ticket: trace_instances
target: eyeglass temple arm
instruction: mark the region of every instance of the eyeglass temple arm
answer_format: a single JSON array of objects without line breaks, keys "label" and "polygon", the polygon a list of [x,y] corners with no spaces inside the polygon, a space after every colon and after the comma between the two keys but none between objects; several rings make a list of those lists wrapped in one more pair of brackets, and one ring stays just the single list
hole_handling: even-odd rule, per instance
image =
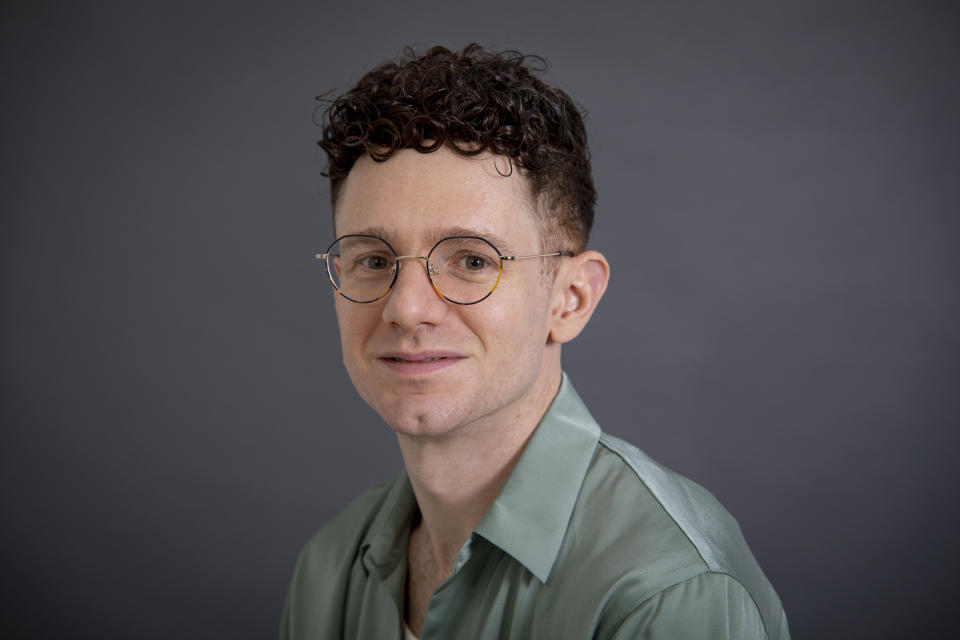
[{"label": "eyeglass temple arm", "polygon": [[571,257],[575,255],[573,252],[567,251],[561,251],[557,252],[518,256],[500,256],[501,261],[511,261],[534,258],[560,256],[569,256]]}]

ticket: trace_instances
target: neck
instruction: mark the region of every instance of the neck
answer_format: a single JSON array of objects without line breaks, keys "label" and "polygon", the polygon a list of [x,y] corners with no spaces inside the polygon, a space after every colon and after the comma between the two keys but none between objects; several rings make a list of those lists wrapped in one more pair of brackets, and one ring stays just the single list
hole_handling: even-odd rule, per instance
[{"label": "neck", "polygon": [[422,518],[416,529],[429,543],[436,568],[445,575],[451,574],[457,554],[481,520],[503,487],[529,439],[555,396],[560,384],[561,375],[559,365],[555,371],[545,372],[525,406],[507,413],[508,419],[492,419],[457,431],[455,436],[439,439],[424,438],[397,434],[405,465],[416,497]]}]

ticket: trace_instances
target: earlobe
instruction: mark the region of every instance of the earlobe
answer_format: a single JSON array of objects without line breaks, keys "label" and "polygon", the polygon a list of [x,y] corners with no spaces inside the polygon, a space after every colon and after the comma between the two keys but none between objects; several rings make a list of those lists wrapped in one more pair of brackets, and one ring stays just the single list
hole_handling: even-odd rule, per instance
[{"label": "earlobe", "polygon": [[608,262],[603,255],[595,251],[586,251],[574,257],[560,275],[558,284],[562,287],[565,304],[560,312],[554,316],[550,334],[551,341],[561,343],[568,342],[578,335],[586,325],[605,291],[609,278],[610,271]]}]

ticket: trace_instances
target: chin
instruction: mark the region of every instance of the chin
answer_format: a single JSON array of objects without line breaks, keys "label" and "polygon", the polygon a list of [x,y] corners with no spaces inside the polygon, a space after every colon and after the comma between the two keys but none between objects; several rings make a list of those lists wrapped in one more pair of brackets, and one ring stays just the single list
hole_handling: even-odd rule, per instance
[{"label": "chin", "polygon": [[374,403],[373,407],[388,426],[399,434],[410,436],[440,437],[455,431],[464,421],[459,412],[436,401],[422,396],[402,396],[393,398],[381,403]]},{"label": "chin", "polygon": [[463,409],[463,393],[457,393],[446,384],[438,387],[434,381],[425,389],[416,383],[398,385],[396,381],[380,379],[376,368],[354,368],[347,366],[348,373],[361,398],[374,410],[389,427],[399,434],[414,436],[440,436],[453,431],[467,418]]}]

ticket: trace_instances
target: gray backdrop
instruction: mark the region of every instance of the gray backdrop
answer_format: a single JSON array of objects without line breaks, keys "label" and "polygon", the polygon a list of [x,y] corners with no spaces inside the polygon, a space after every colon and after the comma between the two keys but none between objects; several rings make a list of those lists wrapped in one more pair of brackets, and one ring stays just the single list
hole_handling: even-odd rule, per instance
[{"label": "gray backdrop", "polygon": [[795,638],[916,637],[936,633],[957,601],[958,289],[958,12],[952,4],[876,2],[642,2],[621,6],[558,2],[374,2],[5,3],[2,12],[2,519],[2,623],[19,637],[273,637],[296,553],[308,537],[360,490],[395,474],[401,464],[392,434],[357,397],[341,368],[331,294],[312,254],[331,240],[330,213],[312,116],[315,94],[348,88],[370,67],[410,46],[482,44],[543,54],[553,63],[546,77],[569,92],[586,110],[600,198],[592,246],[608,254],[613,282],[592,324],[565,353],[565,367],[603,427],[711,489],[738,518],[749,542],[784,601]]}]

